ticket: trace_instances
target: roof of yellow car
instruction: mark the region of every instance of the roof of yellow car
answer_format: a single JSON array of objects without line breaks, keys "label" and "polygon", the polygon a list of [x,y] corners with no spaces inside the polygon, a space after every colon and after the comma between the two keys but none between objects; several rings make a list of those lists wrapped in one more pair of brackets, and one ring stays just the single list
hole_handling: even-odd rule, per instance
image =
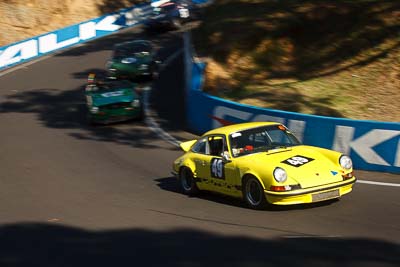
[{"label": "roof of yellow car", "polygon": [[278,122],[248,122],[244,123],[241,123],[225,126],[211,130],[205,133],[204,135],[213,134],[229,134],[234,132],[241,131],[247,129],[264,126],[272,125],[277,124],[281,124]]}]

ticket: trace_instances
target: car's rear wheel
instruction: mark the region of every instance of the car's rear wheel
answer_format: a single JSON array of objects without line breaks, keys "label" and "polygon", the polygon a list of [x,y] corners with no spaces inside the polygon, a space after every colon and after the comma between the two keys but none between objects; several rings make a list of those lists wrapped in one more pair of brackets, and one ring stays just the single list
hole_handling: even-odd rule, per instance
[{"label": "car's rear wheel", "polygon": [[180,169],[179,175],[179,179],[181,187],[183,191],[186,195],[195,195],[199,191],[193,176],[193,174],[191,170],[188,168],[184,167]]},{"label": "car's rear wheel", "polygon": [[267,206],[267,202],[265,196],[264,190],[261,184],[256,177],[252,176],[248,176],[244,178],[242,189],[243,191],[243,197],[248,206],[253,209],[262,209],[266,207]]}]

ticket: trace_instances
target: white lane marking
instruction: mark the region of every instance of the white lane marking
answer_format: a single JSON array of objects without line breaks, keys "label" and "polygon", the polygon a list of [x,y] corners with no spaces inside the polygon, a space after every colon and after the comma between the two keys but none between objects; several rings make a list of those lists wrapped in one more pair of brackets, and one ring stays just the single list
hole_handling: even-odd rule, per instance
[{"label": "white lane marking", "polygon": [[369,184],[374,185],[386,186],[395,187],[400,187],[400,184],[396,183],[391,183],[379,182],[363,180],[357,180],[357,183]]},{"label": "white lane marking", "polygon": [[[149,99],[150,94],[151,90],[151,86],[143,89],[144,93],[143,97],[143,101],[145,117],[145,122],[148,127],[160,137],[169,143],[177,147],[178,147],[181,142],[169,134],[161,128],[152,116],[151,117],[152,111],[150,110]],[[177,59],[179,55],[183,52],[183,49],[180,49],[167,58],[162,65],[159,71],[163,71],[166,67],[176,59]]]},{"label": "white lane marking", "polygon": [[342,236],[336,235],[303,235],[285,235],[287,236],[282,236],[282,238],[289,239],[310,239],[331,238],[342,238]]},{"label": "white lane marking", "polygon": [[145,122],[148,128],[149,128],[161,138],[171,144],[177,147],[179,147],[180,141],[175,138],[162,129],[154,119],[151,115],[152,113],[149,106],[149,99],[151,88],[149,87],[145,87],[147,88],[143,88],[143,105],[145,117]]}]

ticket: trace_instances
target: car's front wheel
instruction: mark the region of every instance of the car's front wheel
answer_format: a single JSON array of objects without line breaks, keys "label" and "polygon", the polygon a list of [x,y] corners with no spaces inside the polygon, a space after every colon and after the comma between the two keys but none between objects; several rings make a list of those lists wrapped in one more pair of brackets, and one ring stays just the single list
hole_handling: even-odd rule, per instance
[{"label": "car's front wheel", "polygon": [[253,209],[262,209],[266,207],[267,205],[267,199],[266,201],[264,190],[261,184],[256,177],[252,176],[249,176],[244,178],[242,189],[243,191],[243,197],[248,206]]},{"label": "car's front wheel", "polygon": [[158,79],[159,75],[159,68],[158,64],[154,62],[155,63],[152,63],[150,70],[150,78],[151,80],[155,80]]},{"label": "car's front wheel", "polygon": [[199,191],[197,187],[196,183],[194,179],[192,171],[188,168],[184,167],[180,169],[179,176],[179,180],[181,187],[183,191],[186,195],[195,195]]}]

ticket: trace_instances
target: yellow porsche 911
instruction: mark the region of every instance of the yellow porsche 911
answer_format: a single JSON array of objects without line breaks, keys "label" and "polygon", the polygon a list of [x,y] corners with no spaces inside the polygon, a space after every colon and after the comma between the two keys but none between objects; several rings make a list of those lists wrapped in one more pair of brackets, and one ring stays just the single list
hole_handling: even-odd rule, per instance
[{"label": "yellow porsche 911", "polygon": [[186,153],[173,162],[173,172],[176,176],[185,194],[193,195],[200,190],[212,191],[244,199],[251,208],[260,209],[269,204],[285,205],[317,202],[340,197],[351,192],[356,179],[353,174],[352,160],[347,156],[335,151],[301,144],[296,138],[284,125],[274,122],[251,122],[226,126],[209,131],[198,139],[181,143],[181,147]]}]

